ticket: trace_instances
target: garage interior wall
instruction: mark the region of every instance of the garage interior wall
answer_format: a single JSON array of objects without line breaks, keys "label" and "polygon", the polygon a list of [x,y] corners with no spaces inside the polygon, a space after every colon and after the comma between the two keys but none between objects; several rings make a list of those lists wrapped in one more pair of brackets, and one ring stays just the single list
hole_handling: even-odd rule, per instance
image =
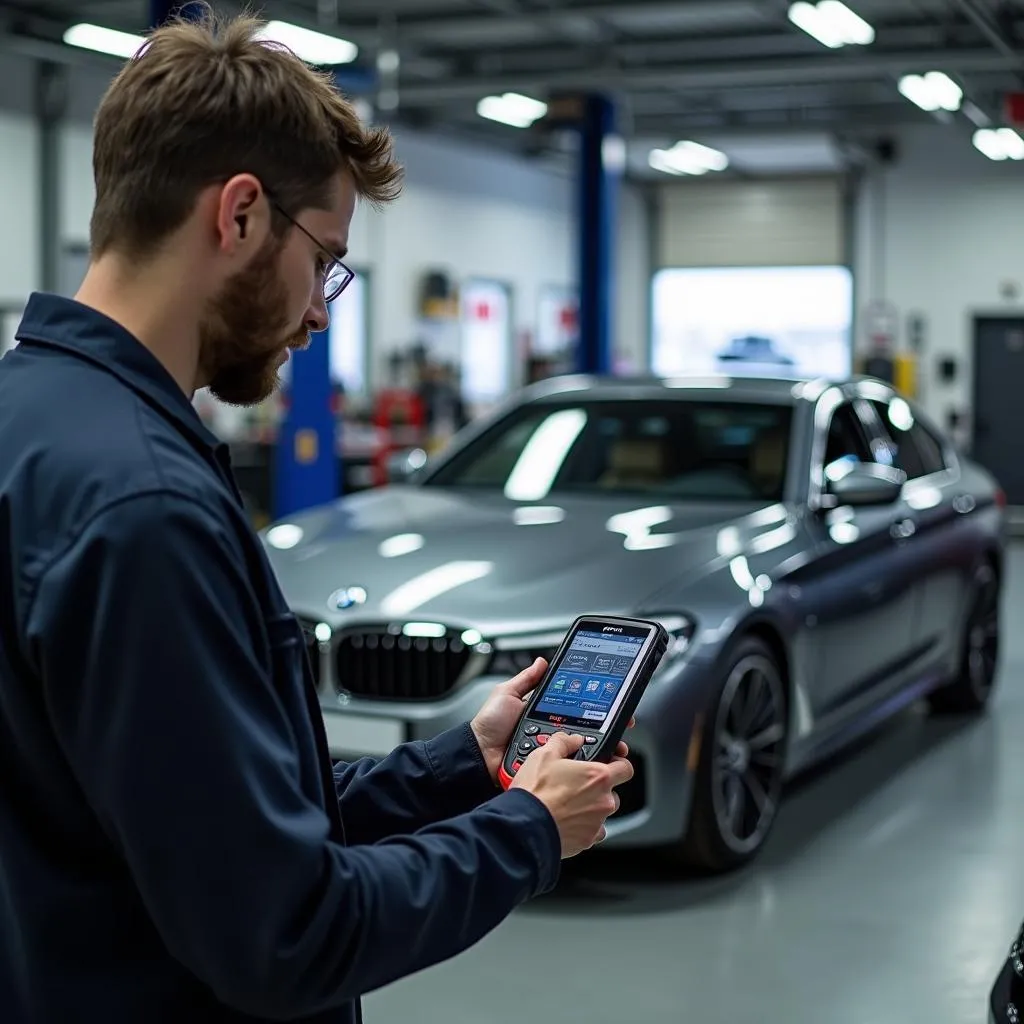
[{"label": "garage interior wall", "polygon": [[657,262],[659,267],[728,267],[840,265],[847,262],[843,179],[835,176],[749,182],[719,181],[674,182],[658,188]]},{"label": "garage interior wall", "polygon": [[[407,188],[398,203],[379,215],[368,207],[359,210],[353,224],[349,259],[353,266],[373,270],[370,327],[374,377],[381,382],[390,350],[407,347],[417,338],[416,306],[420,276],[429,269],[444,269],[457,281],[476,276],[500,280],[512,288],[513,338],[536,329],[540,293],[545,286],[574,286],[576,276],[574,192],[572,177],[536,162],[455,142],[396,131],[399,155],[407,169]],[[0,98],[0,216],[5,244],[0,250],[0,304],[22,302],[39,280],[36,128],[31,113],[31,65],[26,61],[6,61],[0,86],[16,78],[7,94],[19,93],[20,110],[4,111],[5,99]],[[648,288],[650,269],[646,208],[639,191],[625,185],[621,195],[615,295],[616,350],[639,369],[646,354]],[[76,69],[73,73],[74,108],[61,136],[61,222],[63,246],[84,246],[94,197],[91,162],[91,117],[107,79],[94,73],[88,76]]]},{"label": "garage interior wall", "polygon": [[[860,284],[860,315],[871,300],[888,301],[895,309],[899,326],[897,349],[906,350],[908,317],[921,316],[926,329],[918,363],[919,397],[927,411],[944,426],[952,410],[971,417],[973,345],[972,322],[974,315],[1024,316],[1024,194],[1020,164],[991,162],[972,147],[970,131],[941,125],[904,132],[899,138],[895,162],[886,167],[874,167],[861,183],[857,208],[856,274]],[[937,371],[940,359],[954,357],[959,371],[951,382],[942,381]],[[862,323],[857,333],[860,345],[866,342],[866,326]]]}]

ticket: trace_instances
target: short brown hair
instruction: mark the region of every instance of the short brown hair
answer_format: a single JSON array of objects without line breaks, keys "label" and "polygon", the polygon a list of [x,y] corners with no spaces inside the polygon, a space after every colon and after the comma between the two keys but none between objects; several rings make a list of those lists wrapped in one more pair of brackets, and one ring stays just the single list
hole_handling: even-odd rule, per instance
[{"label": "short brown hair", "polygon": [[137,259],[150,253],[186,220],[203,188],[242,172],[253,173],[289,214],[310,207],[326,208],[331,182],[341,169],[351,174],[357,193],[377,206],[395,199],[401,190],[402,171],[393,158],[391,135],[384,129],[364,126],[351,104],[336,89],[329,75],[312,69],[285,48],[257,39],[262,22],[248,15],[224,20],[206,8],[200,21],[175,20],[153,32],[140,52],[123,67],[105,94],[95,118],[93,163],[97,197],[91,222],[91,247],[94,258],[113,248]]}]

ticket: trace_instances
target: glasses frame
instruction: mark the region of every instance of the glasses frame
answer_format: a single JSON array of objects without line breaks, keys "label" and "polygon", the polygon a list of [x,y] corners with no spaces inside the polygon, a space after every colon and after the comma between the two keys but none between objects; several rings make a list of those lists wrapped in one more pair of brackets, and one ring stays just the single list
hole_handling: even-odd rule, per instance
[{"label": "glasses frame", "polygon": [[[272,206],[293,226],[309,238],[326,258],[327,262],[322,272],[323,282],[323,294],[325,303],[329,304],[339,297],[351,283],[356,274],[322,242],[285,210],[278,200],[267,192],[268,199]],[[338,271],[342,273],[341,281],[332,286],[330,283],[331,275]]]}]

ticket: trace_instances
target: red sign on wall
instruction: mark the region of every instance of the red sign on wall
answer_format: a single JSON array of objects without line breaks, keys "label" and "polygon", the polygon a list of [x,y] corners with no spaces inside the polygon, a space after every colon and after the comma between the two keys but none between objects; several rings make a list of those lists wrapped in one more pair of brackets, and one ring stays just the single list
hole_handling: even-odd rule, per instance
[{"label": "red sign on wall", "polygon": [[1004,116],[1009,125],[1020,126],[1024,125],[1024,92],[1013,92],[1006,94],[1004,100]]}]

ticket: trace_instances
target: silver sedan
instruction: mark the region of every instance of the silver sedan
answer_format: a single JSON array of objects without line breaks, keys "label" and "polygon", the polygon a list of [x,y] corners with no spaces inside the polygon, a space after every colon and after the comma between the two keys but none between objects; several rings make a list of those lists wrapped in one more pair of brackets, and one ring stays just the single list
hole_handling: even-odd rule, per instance
[{"label": "silver sedan", "polygon": [[407,739],[425,738],[473,716],[495,683],[554,648],[579,613],[606,613],[659,618],[673,635],[673,646],[638,709],[630,739],[636,771],[609,830],[608,845],[667,848],[681,861],[721,871],[755,857],[770,834],[785,780],[848,743],[880,719],[923,697],[937,710],[981,711],[996,681],[1005,533],[1004,497],[990,475],[957,453],[918,409],[880,381],[806,382],[722,378],[694,381],[560,379],[525,390],[490,418],[466,429],[444,454],[399,482],[275,523],[262,534],[286,595],[304,625],[332,750],[338,756],[382,755]]}]

